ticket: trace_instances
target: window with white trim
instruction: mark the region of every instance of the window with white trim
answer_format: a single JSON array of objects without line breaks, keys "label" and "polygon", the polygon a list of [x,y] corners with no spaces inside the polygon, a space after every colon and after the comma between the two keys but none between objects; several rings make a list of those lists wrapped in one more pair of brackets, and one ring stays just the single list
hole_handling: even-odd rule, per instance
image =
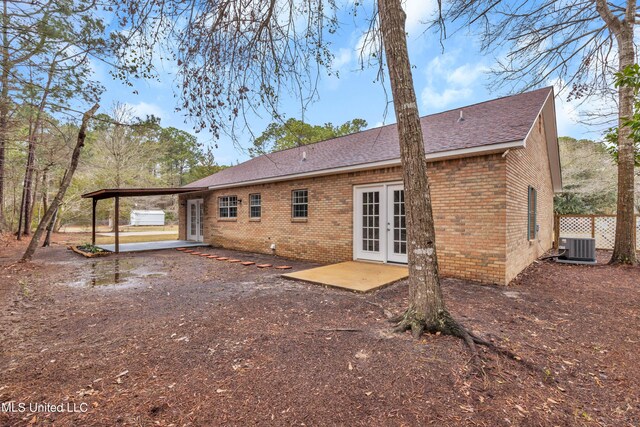
[{"label": "window with white trim", "polygon": [[292,190],[292,218],[297,219],[304,218],[308,217],[308,189],[301,189],[299,190]]},{"label": "window with white trim", "polygon": [[237,218],[237,209],[238,201],[237,196],[224,196],[219,198],[219,218]]},{"label": "window with white trim", "polygon": [[528,190],[528,207],[527,211],[528,223],[528,231],[527,229],[528,240],[534,240],[537,235],[537,190],[529,185]]},{"label": "window with white trim", "polygon": [[251,219],[257,219],[261,218],[261,193],[249,194],[249,214]]}]

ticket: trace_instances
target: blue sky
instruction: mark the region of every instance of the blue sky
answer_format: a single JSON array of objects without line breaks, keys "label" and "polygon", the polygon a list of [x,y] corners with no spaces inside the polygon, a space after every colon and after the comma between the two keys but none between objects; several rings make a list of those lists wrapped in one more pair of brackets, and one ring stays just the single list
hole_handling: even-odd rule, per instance
[{"label": "blue sky", "polygon": [[[444,41],[444,53],[437,35],[430,32],[424,33],[425,27],[422,23],[436,10],[436,0],[407,0],[405,5],[410,58],[413,66],[414,81],[421,116],[507,95],[506,91],[492,93],[487,87],[492,76],[487,73],[496,62],[493,56],[481,54],[477,37],[463,29]],[[360,72],[358,61],[358,46],[366,27],[347,15],[341,15],[341,21],[345,23],[333,40],[332,50],[335,55],[334,68],[340,71],[340,78],[324,76],[318,85],[319,99],[305,113],[304,120],[313,124],[332,123],[336,125],[355,118],[364,118],[371,127],[395,122],[392,105],[388,105],[383,86],[375,81],[376,71],[373,67]],[[159,81],[135,81],[132,88],[110,78],[104,66],[95,63],[96,76],[107,89],[101,101],[104,113],[117,101],[129,105],[135,114],[143,117],[151,113],[160,117],[163,126],[172,126],[193,133],[195,132],[187,117],[174,111],[179,99],[175,95],[179,92],[175,78],[175,66],[168,62],[158,62]],[[566,101],[566,94],[561,93],[556,100],[559,136],[598,137],[599,133],[577,123],[579,108]],[[241,137],[241,147],[236,146],[224,135],[217,143],[214,153],[219,164],[233,164],[249,159],[246,150],[251,144],[250,134]],[[283,103],[283,110],[287,117],[301,118],[299,103],[291,98]],[[257,136],[270,121],[268,116],[254,117],[248,125]],[[216,142],[204,131],[198,134],[199,141],[206,145],[212,145]]]}]

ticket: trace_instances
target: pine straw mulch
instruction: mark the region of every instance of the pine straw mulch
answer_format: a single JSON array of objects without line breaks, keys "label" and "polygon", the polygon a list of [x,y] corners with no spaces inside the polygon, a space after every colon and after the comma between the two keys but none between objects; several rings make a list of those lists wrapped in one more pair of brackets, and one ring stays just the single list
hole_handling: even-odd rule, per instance
[{"label": "pine straw mulch", "polygon": [[[0,308],[0,401],[88,404],[86,413],[1,413],[0,425],[158,425],[162,426],[263,425],[356,425],[517,426],[588,425],[629,426],[640,424],[640,372],[635,361],[640,348],[640,268],[559,265],[548,262],[534,264],[510,287],[485,286],[457,280],[445,280],[444,291],[453,315],[474,331],[512,350],[539,369],[533,369],[480,348],[485,373],[473,369],[465,343],[452,337],[427,336],[417,342],[408,334],[391,334],[382,307],[396,313],[406,305],[407,283],[400,283],[372,294],[362,295],[281,279],[275,269],[260,269],[167,251],[118,256],[121,268],[142,268],[141,273],[113,286],[89,287],[84,280],[113,258],[81,259],[59,245],[38,254],[34,264],[9,266],[11,258],[0,258],[0,280],[6,293]],[[218,254],[277,265],[284,262],[277,258],[217,250]],[[294,271],[311,265],[288,260]]]}]

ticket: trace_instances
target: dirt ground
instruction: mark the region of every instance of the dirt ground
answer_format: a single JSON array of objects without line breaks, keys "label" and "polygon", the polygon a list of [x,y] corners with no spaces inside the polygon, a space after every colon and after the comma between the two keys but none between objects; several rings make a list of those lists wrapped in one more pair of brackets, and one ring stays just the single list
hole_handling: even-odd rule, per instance
[{"label": "dirt ground", "polygon": [[[0,425],[111,426],[317,425],[554,426],[588,425],[640,426],[640,371],[636,362],[640,348],[640,267],[576,266],[543,262],[534,264],[509,287],[488,286],[450,279],[444,280],[444,292],[452,313],[472,330],[517,353],[528,365],[482,350],[483,371],[472,368],[470,354],[459,339],[432,335],[416,341],[408,334],[391,334],[383,309],[396,313],[406,305],[407,285],[404,281],[370,294],[363,295],[282,279],[274,268],[264,270],[168,251],[85,259],[65,249],[62,244],[40,251],[31,265],[13,264],[20,251],[12,241],[0,243],[0,403],[15,402],[15,413],[2,406]],[[249,260],[292,265],[295,271],[311,264],[222,250],[207,251]],[[29,403],[63,404],[79,412],[30,412]],[[28,406],[20,413],[19,402]],[[69,238],[57,235],[58,243]]]}]

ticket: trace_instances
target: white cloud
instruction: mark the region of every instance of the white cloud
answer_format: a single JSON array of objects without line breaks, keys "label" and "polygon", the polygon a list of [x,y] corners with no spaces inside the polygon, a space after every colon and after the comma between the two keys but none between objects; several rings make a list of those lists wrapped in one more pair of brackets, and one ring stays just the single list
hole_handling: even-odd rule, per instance
[{"label": "white cloud", "polygon": [[561,97],[556,97],[556,110],[557,130],[558,136],[573,135],[573,129],[576,125],[579,118],[578,111],[571,104]]},{"label": "white cloud", "polygon": [[334,70],[339,71],[346,67],[350,64],[353,57],[353,50],[346,48],[340,48],[333,59],[332,66]]},{"label": "white cloud", "polygon": [[334,57],[332,63],[332,75],[326,77],[325,83],[328,89],[333,91],[338,89],[342,81],[346,78],[355,53],[353,49],[345,48],[341,48],[336,52],[334,52]]},{"label": "white cloud", "polygon": [[379,31],[366,30],[359,38],[356,43],[355,48],[355,54],[359,61],[362,60],[366,64],[371,59],[374,54],[379,54],[380,47],[381,43]]},{"label": "white cloud", "polygon": [[440,92],[433,88],[428,86],[423,91],[421,95],[422,102],[426,109],[433,111],[434,110],[442,110],[455,102],[464,100],[472,96],[473,92],[470,88],[460,88],[456,89],[452,88],[447,88]]},{"label": "white cloud", "polygon": [[431,60],[425,69],[425,73],[427,84],[421,94],[422,103],[425,109],[432,111],[445,109],[453,104],[461,104],[473,96],[473,88],[479,84],[479,82],[489,69],[483,63],[465,63],[457,66],[458,54],[454,52],[438,56]]},{"label": "white cloud", "polygon": [[477,64],[465,64],[454,69],[447,77],[447,82],[456,86],[468,87],[474,84],[485,74],[489,71],[489,68],[479,63]]},{"label": "white cloud", "polygon": [[567,100],[566,96],[558,95],[561,89],[564,85],[563,81],[557,79],[549,81],[549,85],[553,86],[555,94],[557,95],[555,100],[556,112],[557,132],[559,136],[571,135],[573,129],[576,125],[579,119],[579,114],[576,106],[569,102]]},{"label": "white cloud", "polygon": [[167,119],[168,117],[165,111],[159,106],[155,104],[142,101],[136,104],[125,103],[125,105],[131,112],[135,116],[144,119],[148,115],[153,115],[161,119]]},{"label": "white cloud", "polygon": [[[433,17],[438,10],[438,2],[435,0],[403,0],[403,8],[407,16],[405,26],[408,33],[412,36],[416,35],[424,31],[426,28],[423,23]],[[416,34],[412,34],[415,30]]]},{"label": "white cloud", "polygon": [[455,66],[456,58],[453,54],[447,53],[442,55],[437,56],[428,63],[426,68],[425,73],[428,79],[432,79],[436,76],[445,75]]}]

